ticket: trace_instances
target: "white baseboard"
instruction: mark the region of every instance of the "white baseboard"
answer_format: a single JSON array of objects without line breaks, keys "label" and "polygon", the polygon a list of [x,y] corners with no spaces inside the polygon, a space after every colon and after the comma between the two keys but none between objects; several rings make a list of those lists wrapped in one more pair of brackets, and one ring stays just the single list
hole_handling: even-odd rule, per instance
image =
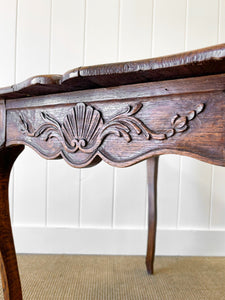
[{"label": "white baseboard", "polygon": [[[121,255],[145,255],[146,249],[147,231],[143,229],[115,229],[83,228],[66,228],[44,227],[23,227],[17,226],[13,228],[16,249],[17,253],[40,253],[44,254],[48,253],[55,254],[98,254]],[[156,255],[160,255],[209,256],[225,256],[225,230],[215,230],[211,231],[203,230],[187,230],[165,229],[159,229],[157,232]]]}]

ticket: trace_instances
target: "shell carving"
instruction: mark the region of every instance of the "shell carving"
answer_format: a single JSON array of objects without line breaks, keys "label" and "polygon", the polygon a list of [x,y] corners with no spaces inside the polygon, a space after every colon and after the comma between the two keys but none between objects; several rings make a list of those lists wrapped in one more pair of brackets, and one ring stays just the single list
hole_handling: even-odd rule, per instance
[{"label": "shell carving", "polygon": [[90,106],[86,106],[82,103],[78,103],[75,107],[74,106],[64,119],[61,129],[62,133],[65,143],[65,147],[68,152],[75,152],[79,149],[84,150],[92,149],[96,142],[96,138],[100,132],[103,125],[103,119],[102,119],[99,111]]},{"label": "shell carving", "polygon": [[184,116],[177,114],[171,119],[171,127],[159,133],[154,132],[147,127],[143,122],[138,119],[135,115],[142,107],[141,103],[128,107],[124,112],[117,115],[105,122],[104,121],[99,111],[91,106],[83,103],[79,103],[74,106],[64,118],[62,123],[48,113],[41,112],[41,116],[44,121],[36,130],[30,130],[30,126],[21,113],[20,115],[20,119],[23,126],[22,130],[27,136],[36,138],[42,136],[46,142],[50,139],[56,138],[61,144],[65,152],[70,153],[74,153],[79,150],[85,153],[94,153],[102,143],[105,137],[112,134],[125,139],[129,143],[132,139],[131,133],[134,132],[138,135],[142,134],[147,140],[153,139],[156,140],[164,140],[171,137],[177,133],[185,131],[189,128],[188,126],[189,122],[195,118],[198,114],[202,112],[204,108],[204,104],[199,104],[196,109],[191,111]]}]

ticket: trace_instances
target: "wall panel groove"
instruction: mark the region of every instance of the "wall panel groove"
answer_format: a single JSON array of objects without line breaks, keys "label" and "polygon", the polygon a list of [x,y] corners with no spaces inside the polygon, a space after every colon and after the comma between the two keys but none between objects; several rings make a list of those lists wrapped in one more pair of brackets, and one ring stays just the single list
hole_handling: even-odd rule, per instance
[{"label": "wall panel groove", "polygon": [[[73,67],[79,66],[83,64],[85,29],[84,30],[85,19],[85,1],[79,1],[67,0],[63,2],[59,0],[52,1],[51,26],[51,30],[50,73],[61,73]],[[48,215],[48,226],[67,226],[71,225],[75,226],[79,226],[80,222],[80,170],[73,169],[63,161],[48,161],[48,172],[47,181],[48,191],[47,195],[48,209],[47,217]],[[66,45],[66,47],[62,47],[62,45]]]},{"label": "wall panel groove", "polygon": [[[0,31],[0,41],[1,45],[0,50],[0,66],[1,64],[0,73],[0,85],[3,86],[12,84],[15,80],[15,74],[16,44],[17,19],[17,0],[11,0],[6,2],[2,0],[0,2],[0,7],[3,7],[0,11],[0,26],[3,30]],[[14,222],[14,187],[13,189],[14,181],[14,170],[12,170],[9,186],[10,211],[12,223]]]},{"label": "wall panel groove", "polygon": [[[44,74],[49,72],[49,50],[50,4],[50,0],[39,0],[41,1],[20,0],[18,3],[17,30],[16,67],[16,80],[17,82],[36,74]],[[46,186],[47,182],[46,173],[46,161],[37,156],[32,150],[27,148],[21,155],[15,164],[14,197],[14,224],[45,224],[46,208]],[[32,160],[32,166],[30,163]]]},{"label": "wall panel groove", "polygon": [[[90,65],[111,62],[115,62],[117,59],[118,47],[119,0],[112,0],[108,1],[100,0],[86,0],[86,11],[85,50],[84,65]],[[85,170],[81,170],[81,198],[80,221],[81,227],[85,227],[89,226],[110,227],[112,226],[112,216],[114,186],[114,169],[102,162],[96,167]]]}]

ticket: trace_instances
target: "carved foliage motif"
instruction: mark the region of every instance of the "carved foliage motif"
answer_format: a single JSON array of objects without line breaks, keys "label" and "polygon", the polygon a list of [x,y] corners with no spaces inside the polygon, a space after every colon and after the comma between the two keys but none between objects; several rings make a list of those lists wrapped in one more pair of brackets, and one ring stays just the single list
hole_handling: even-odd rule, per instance
[{"label": "carved foliage motif", "polygon": [[62,123],[46,112],[41,112],[41,116],[44,122],[36,129],[32,129],[30,124],[26,120],[23,114],[20,114],[20,118],[22,125],[22,130],[27,136],[37,138],[42,137],[46,142],[51,139],[56,138],[61,144],[65,152],[70,153],[74,153],[79,150],[85,153],[92,153],[97,150],[104,140],[107,135],[115,135],[119,137],[123,137],[128,143],[132,140],[132,131],[136,132],[137,136],[142,134],[145,139],[164,140],[173,136],[177,133],[186,131],[188,128],[189,122],[195,118],[198,114],[202,112],[204,108],[204,104],[200,104],[193,110],[182,116],[176,114],[171,120],[171,127],[159,133],[154,132],[150,129],[134,115],[144,106],[140,103],[130,106],[122,113],[116,115],[105,122],[98,110],[89,105],[82,103],[78,103],[72,108],[64,118]]}]

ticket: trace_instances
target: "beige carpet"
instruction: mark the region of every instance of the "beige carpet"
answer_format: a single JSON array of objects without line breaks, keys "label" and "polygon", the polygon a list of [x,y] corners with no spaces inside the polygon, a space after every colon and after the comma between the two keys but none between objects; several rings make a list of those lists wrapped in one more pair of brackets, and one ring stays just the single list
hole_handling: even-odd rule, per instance
[{"label": "beige carpet", "polygon": [[[65,299],[86,300],[148,300],[185,300],[202,300],[211,299],[221,300],[225,299],[225,258],[175,257],[156,257],[155,266],[155,276],[148,276],[145,269],[145,258],[138,256],[76,256],[54,255],[19,255],[18,258],[24,297],[25,300]],[[0,299],[3,299],[1,290]]]}]

